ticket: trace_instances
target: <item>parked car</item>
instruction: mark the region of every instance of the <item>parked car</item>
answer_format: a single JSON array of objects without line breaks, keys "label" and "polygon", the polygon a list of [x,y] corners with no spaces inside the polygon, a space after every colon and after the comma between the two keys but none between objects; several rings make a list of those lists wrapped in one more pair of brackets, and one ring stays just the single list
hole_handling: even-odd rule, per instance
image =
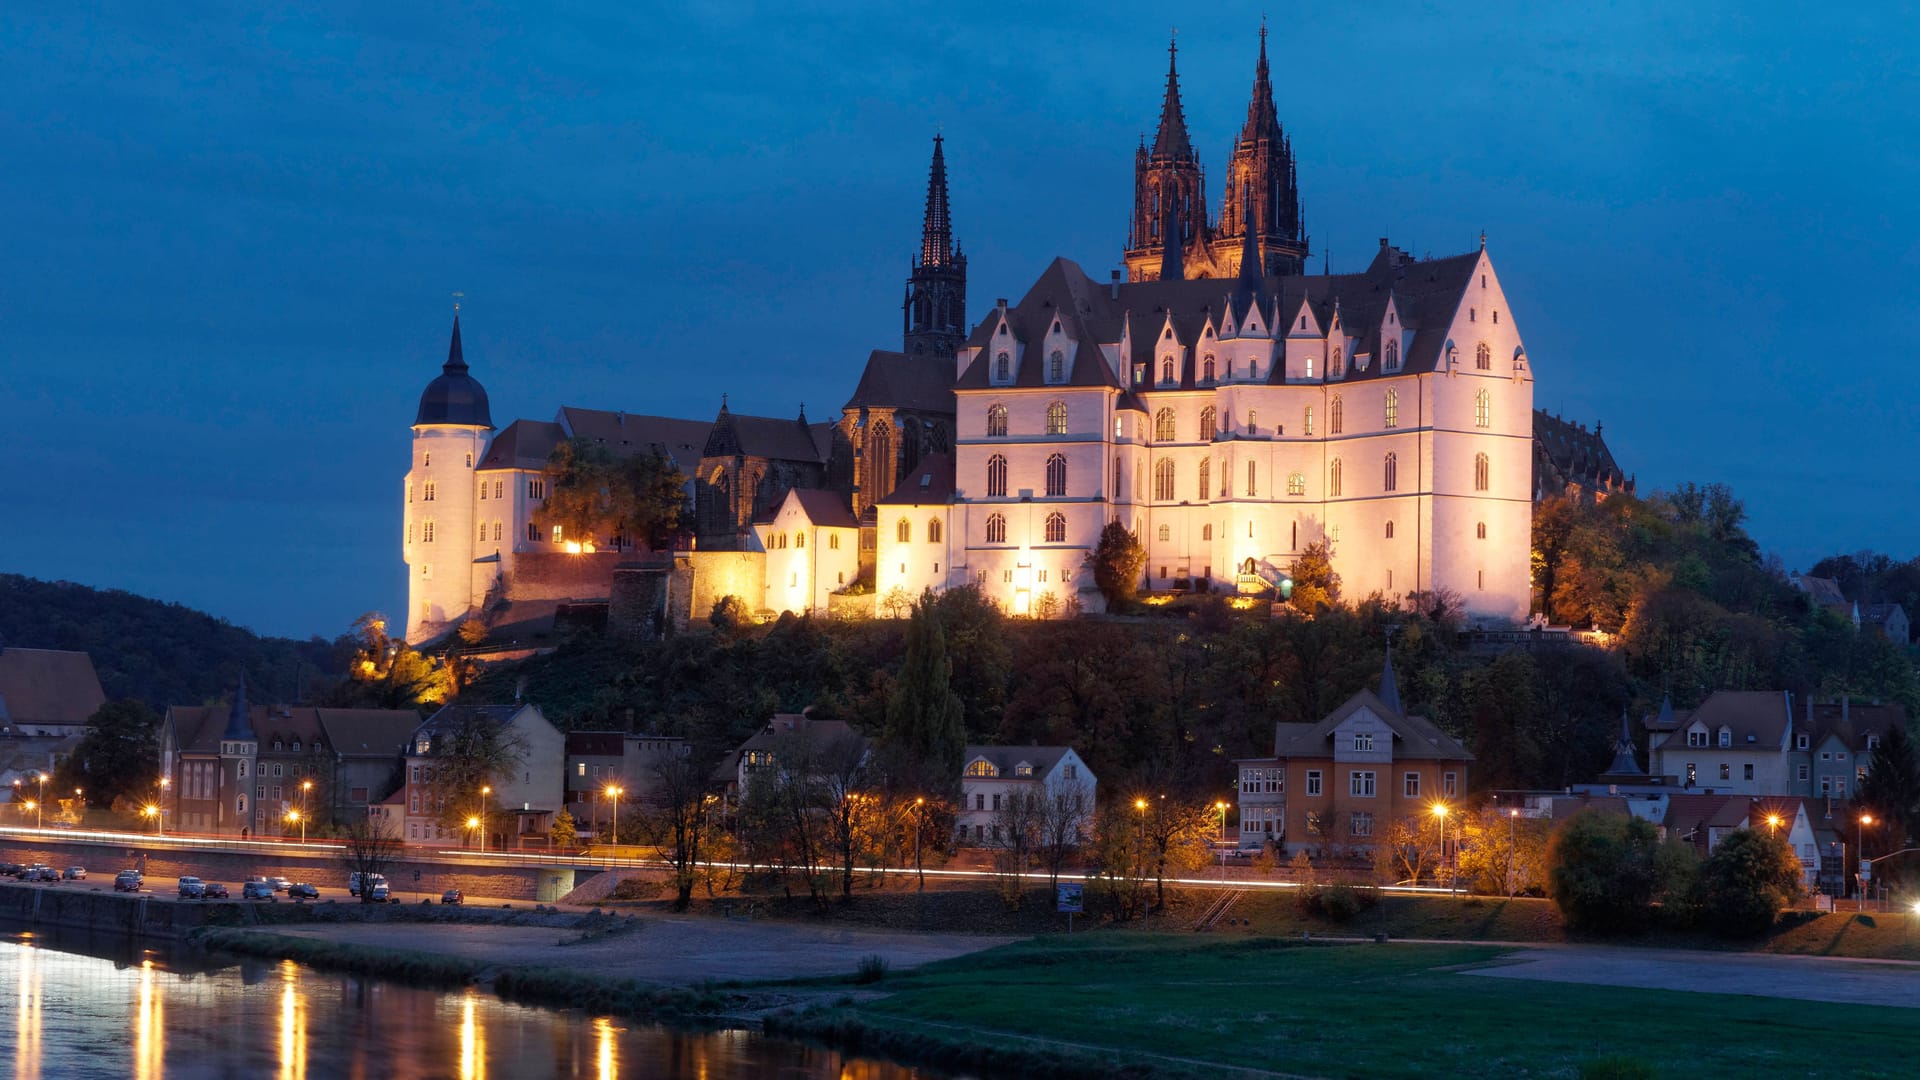
[{"label": "parked car", "polygon": [[11,876],[18,877],[21,871],[25,869],[23,864],[7,862],[0,862],[0,875]]},{"label": "parked car", "polygon": [[371,902],[382,903],[389,902],[391,898],[391,891],[389,885],[385,880],[374,882],[369,891]]},{"label": "parked car", "polygon": [[143,875],[138,871],[129,869],[120,871],[115,878],[113,889],[118,892],[139,892],[144,882]]},{"label": "parked car", "polygon": [[270,876],[265,879],[272,887],[277,892],[287,892],[290,887],[293,883],[288,879],[284,877],[274,876]]},{"label": "parked car", "polygon": [[57,882],[61,879],[59,873],[53,867],[42,864],[36,864],[30,868],[26,881]]},{"label": "parked car", "polygon": [[61,875],[64,880],[85,880],[87,876],[87,872],[85,868],[80,866],[69,866],[63,870]]},{"label": "parked car", "polygon": [[182,876],[177,881],[178,898],[184,900],[188,899],[205,900],[206,887],[202,879],[192,876]]},{"label": "parked car", "polygon": [[243,886],[242,899],[247,900],[266,900],[270,902],[276,902],[277,898],[271,883],[263,879],[254,879],[246,882]]},{"label": "parked car", "polygon": [[459,905],[463,903],[464,897],[462,891],[455,889],[449,889],[444,891],[440,899],[441,904]]},{"label": "parked car", "polygon": [[[363,884],[363,874],[356,872],[349,875],[349,891],[350,895],[357,897],[361,894]],[[373,873],[364,876],[367,882],[376,887],[387,884],[387,880],[383,874]]]},{"label": "parked car", "polygon": [[230,899],[228,887],[222,883],[205,883],[203,899]]},{"label": "parked car", "polygon": [[319,899],[319,893],[316,887],[309,883],[295,883],[288,886],[287,893],[290,898],[295,900],[310,899]]}]

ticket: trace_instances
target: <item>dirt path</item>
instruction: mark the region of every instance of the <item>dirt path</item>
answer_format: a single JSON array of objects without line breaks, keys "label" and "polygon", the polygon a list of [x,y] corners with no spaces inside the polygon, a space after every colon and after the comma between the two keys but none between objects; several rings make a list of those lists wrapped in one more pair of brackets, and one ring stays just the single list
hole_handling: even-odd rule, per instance
[{"label": "dirt path", "polygon": [[1466,972],[1476,976],[1796,999],[1855,1004],[1920,1008],[1920,973],[1912,964],[1866,962],[1848,959],[1768,954],[1703,952],[1598,946],[1565,946],[1550,948],[1528,948],[1503,957],[1500,965]]},{"label": "dirt path", "polygon": [[853,973],[862,956],[881,955],[895,971],[1008,943],[1015,937],[849,930],[772,922],[743,922],[678,916],[645,916],[640,930],[580,944],[559,944],[578,936],[575,931],[540,927],[350,923],[277,926],[274,933],[376,947],[420,951],[461,957],[499,966],[556,966],[587,973],[665,983],[817,977]]}]

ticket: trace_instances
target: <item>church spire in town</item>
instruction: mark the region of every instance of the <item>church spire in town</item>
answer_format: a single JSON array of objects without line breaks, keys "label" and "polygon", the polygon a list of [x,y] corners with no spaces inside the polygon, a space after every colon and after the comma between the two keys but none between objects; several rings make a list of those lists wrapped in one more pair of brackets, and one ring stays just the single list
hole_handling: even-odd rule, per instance
[{"label": "church spire in town", "polygon": [[945,266],[954,252],[942,134],[936,134],[929,174],[920,260],[923,265],[938,267]]},{"label": "church spire in town", "polygon": [[1377,697],[1397,715],[1405,716],[1397,684],[1391,656],[1391,637],[1389,635],[1385,660]]},{"label": "church spire in town", "polygon": [[451,332],[448,358],[443,367],[443,372],[447,374],[466,374],[469,369],[464,359],[458,310],[457,306]]},{"label": "church spire in town", "polygon": [[1248,107],[1248,115],[1240,137],[1243,142],[1252,142],[1264,137],[1278,140],[1282,137],[1275,104],[1266,47],[1267,29],[1263,22],[1260,32],[1260,43],[1254,83]]},{"label": "church spire in town", "polygon": [[966,338],[966,259],[953,235],[943,137],[936,132],[929,169],[921,247],[910,273],[903,305],[903,350],[908,353],[952,358]]},{"label": "church spire in town", "polygon": [[1161,116],[1151,151],[1153,157],[1192,158],[1193,151],[1184,120],[1177,73],[1177,41],[1169,40],[1169,67]]}]

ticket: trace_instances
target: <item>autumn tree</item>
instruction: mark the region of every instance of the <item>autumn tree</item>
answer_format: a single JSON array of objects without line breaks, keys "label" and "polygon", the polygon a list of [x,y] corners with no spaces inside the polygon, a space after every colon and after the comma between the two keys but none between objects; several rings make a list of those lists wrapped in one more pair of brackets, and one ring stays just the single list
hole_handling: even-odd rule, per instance
[{"label": "autumn tree", "polygon": [[1542,819],[1522,817],[1503,807],[1488,807],[1461,816],[1457,874],[1471,892],[1484,895],[1507,895],[1544,892],[1547,884],[1548,823]]},{"label": "autumn tree", "polygon": [[577,823],[568,810],[563,807],[556,816],[550,828],[549,837],[553,849],[564,851],[574,849],[578,844],[578,836]]},{"label": "autumn tree", "polygon": [[546,500],[534,510],[533,521],[542,531],[558,527],[562,536],[590,542],[596,537],[621,537],[659,550],[679,528],[685,502],[685,477],[665,454],[656,449],[618,458],[604,444],[582,435],[557,443],[544,467],[547,486]]},{"label": "autumn tree", "polygon": [[1316,540],[1308,544],[1292,562],[1289,569],[1289,577],[1293,583],[1290,601],[1295,608],[1305,614],[1312,614],[1339,601],[1340,578],[1332,568],[1329,545],[1323,540]]},{"label": "autumn tree", "polygon": [[415,650],[403,639],[389,636],[386,617],[377,612],[368,612],[355,621],[349,639],[353,648],[346,678],[324,695],[322,703],[336,707],[399,709],[418,709],[447,701],[453,694],[453,677],[445,663]]},{"label": "autumn tree", "polygon": [[1147,558],[1146,550],[1135,535],[1117,520],[1105,525],[1094,549],[1085,556],[1082,564],[1093,572],[1096,586],[1106,599],[1110,607],[1116,609],[1131,601],[1138,591]]}]

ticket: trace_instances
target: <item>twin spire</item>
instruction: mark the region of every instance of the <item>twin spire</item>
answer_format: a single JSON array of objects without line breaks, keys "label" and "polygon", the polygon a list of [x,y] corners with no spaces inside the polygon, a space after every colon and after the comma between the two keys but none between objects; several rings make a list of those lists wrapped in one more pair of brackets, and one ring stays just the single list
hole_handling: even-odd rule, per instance
[{"label": "twin spire", "polygon": [[1169,41],[1169,64],[1164,101],[1158,129],[1151,150],[1152,158],[1170,157],[1190,160],[1194,155],[1184,120],[1177,73],[1177,41]]}]

